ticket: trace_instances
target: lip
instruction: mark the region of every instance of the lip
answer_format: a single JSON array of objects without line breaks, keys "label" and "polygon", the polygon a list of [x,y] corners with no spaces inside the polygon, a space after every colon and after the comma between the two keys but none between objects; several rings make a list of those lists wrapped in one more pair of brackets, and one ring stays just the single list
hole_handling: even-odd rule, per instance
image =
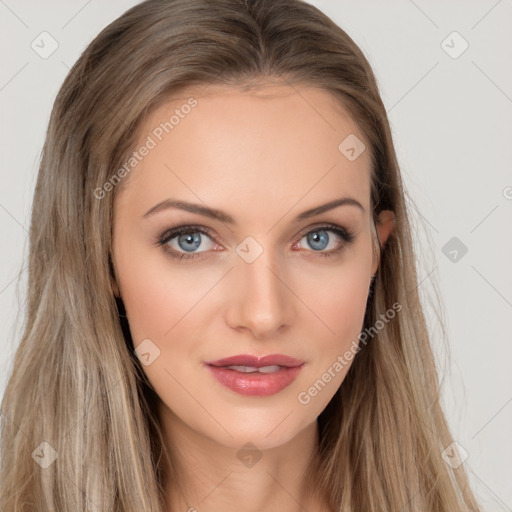
[{"label": "lip", "polygon": [[[262,357],[247,355],[239,355],[203,363],[212,376],[220,383],[238,394],[249,396],[268,396],[276,394],[291,384],[297,377],[305,362],[301,360],[280,354],[273,354]],[[229,366],[248,366],[258,368],[275,365],[281,366],[280,370],[270,373],[245,373],[225,367]]]},{"label": "lip", "polygon": [[213,361],[207,361],[206,364],[217,367],[226,366],[231,366],[235,365],[240,366],[248,366],[260,368],[266,366],[277,365],[287,367],[295,367],[303,365],[304,361],[280,354],[273,354],[262,357],[249,355],[238,355]]}]

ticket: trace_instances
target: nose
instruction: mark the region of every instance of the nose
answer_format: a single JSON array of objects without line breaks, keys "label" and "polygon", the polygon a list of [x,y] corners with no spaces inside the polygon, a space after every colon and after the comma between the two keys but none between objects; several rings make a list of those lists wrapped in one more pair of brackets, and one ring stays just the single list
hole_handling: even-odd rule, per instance
[{"label": "nose", "polygon": [[294,314],[294,296],[289,281],[290,277],[279,268],[269,251],[265,251],[254,261],[250,263],[240,259],[231,273],[229,284],[229,300],[226,319],[230,327],[239,331],[244,330],[249,330],[254,338],[260,339],[269,338],[280,333],[293,322]]}]

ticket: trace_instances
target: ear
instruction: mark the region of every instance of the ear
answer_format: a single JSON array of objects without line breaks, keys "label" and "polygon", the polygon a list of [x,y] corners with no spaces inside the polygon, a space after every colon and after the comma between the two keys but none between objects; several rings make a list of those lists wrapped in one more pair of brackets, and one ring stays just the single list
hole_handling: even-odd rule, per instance
[{"label": "ear", "polygon": [[[384,247],[388,238],[394,230],[395,222],[395,216],[393,211],[389,210],[384,210],[379,214],[379,218],[376,224],[377,232],[378,237],[383,248]],[[379,250],[378,254],[374,253],[374,256],[372,264],[372,275],[375,275],[378,269],[380,262],[381,254]]]}]

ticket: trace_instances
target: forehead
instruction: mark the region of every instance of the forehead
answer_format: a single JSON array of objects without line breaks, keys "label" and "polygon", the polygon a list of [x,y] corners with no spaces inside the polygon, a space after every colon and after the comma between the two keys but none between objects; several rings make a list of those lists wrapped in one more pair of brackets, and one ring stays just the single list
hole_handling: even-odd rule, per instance
[{"label": "forehead", "polygon": [[356,160],[350,160],[340,151],[340,143],[355,136],[368,147],[364,135],[345,108],[332,94],[319,88],[284,84],[267,84],[247,90],[224,86],[213,86],[190,88],[181,92],[150,112],[140,125],[135,150],[145,145],[151,148],[137,164],[123,185],[122,195],[131,202],[149,207],[168,196],[218,206],[229,203],[234,211],[247,211],[249,206],[258,207],[261,221],[267,215],[274,218],[278,210],[267,211],[270,205],[282,205],[282,211],[288,209],[300,199],[303,208],[346,195],[356,197],[365,207],[369,207],[369,151],[364,151]]}]

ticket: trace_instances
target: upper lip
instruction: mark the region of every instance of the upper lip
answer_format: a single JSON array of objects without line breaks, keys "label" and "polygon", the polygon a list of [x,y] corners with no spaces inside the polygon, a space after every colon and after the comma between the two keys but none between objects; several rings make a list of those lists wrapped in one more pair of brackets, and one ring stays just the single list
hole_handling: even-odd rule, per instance
[{"label": "upper lip", "polygon": [[206,364],[217,367],[234,366],[245,366],[259,368],[261,367],[277,365],[287,367],[296,367],[304,364],[304,361],[281,354],[272,354],[260,357],[251,355],[238,355],[212,361],[207,361]]}]

